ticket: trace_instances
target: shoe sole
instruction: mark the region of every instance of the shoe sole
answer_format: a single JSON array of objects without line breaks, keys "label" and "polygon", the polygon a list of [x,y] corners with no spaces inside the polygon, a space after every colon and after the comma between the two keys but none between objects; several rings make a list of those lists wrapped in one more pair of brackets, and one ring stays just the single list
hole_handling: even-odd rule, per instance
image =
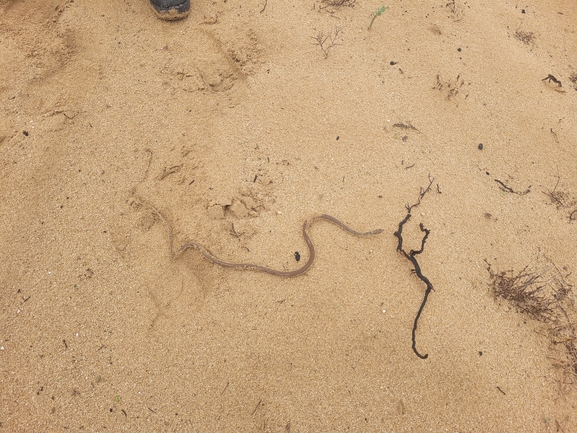
[{"label": "shoe sole", "polygon": [[163,10],[159,10],[149,3],[151,8],[157,17],[163,20],[172,21],[183,19],[189,15],[190,10],[183,12],[179,12],[175,9]]}]

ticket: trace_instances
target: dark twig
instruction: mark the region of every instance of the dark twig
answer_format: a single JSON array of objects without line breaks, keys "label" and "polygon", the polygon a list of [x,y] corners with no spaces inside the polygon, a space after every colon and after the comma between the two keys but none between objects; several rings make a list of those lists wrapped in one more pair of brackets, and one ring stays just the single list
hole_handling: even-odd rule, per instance
[{"label": "dark twig", "polygon": [[562,85],[561,81],[551,74],[548,74],[548,76],[541,80],[544,81],[552,82],[556,84],[557,84],[558,87],[562,87]]},{"label": "dark twig", "polygon": [[403,226],[408,222],[411,217],[411,213],[412,209],[420,205],[422,199],[428,191],[429,192],[434,181],[434,179],[429,176],[429,183],[426,189],[421,188],[417,202],[411,205],[406,204],[407,214],[405,217],[399,224],[398,230],[393,235],[397,237],[398,241],[397,251],[399,252],[413,264],[415,273],[419,279],[425,283],[426,289],[423,299],[415,318],[412,333],[412,348],[414,352],[420,359],[428,359],[428,354],[421,355],[416,348],[416,333],[418,325],[418,321],[422,313],[430,293],[433,289],[431,282],[422,274],[420,266],[415,256],[422,253],[424,250],[425,243],[430,233],[430,232],[421,222],[419,226],[421,231],[425,233],[421,242],[421,246],[419,250],[411,250],[407,253],[403,248],[403,241],[402,234]]},{"label": "dark twig", "polygon": [[427,192],[429,192],[432,185],[434,181],[434,178],[431,178],[429,174],[429,183],[426,189],[422,190],[424,189],[421,188],[419,196],[417,202],[412,205],[406,204],[405,206],[408,212],[409,216],[413,208],[419,206],[423,197],[425,196]]},{"label": "dark twig", "polygon": [[506,185],[501,181],[497,179],[495,179],[495,183],[496,181],[500,186],[502,190],[506,192],[515,193],[515,191],[511,188]]},{"label": "dark twig", "polygon": [[527,189],[527,190],[521,192],[517,191],[514,190],[505,184],[501,181],[497,179],[494,180],[499,184],[502,191],[511,193],[516,194],[522,196],[527,194],[531,192],[530,187],[531,189],[531,184]]},{"label": "dark twig", "polygon": [[251,414],[251,416],[255,414],[258,409],[261,405],[262,404],[262,400],[261,398],[255,407]]},{"label": "dark twig", "polygon": [[557,143],[559,143],[559,140],[557,135],[553,130],[551,127],[550,130],[551,133],[554,137]]}]

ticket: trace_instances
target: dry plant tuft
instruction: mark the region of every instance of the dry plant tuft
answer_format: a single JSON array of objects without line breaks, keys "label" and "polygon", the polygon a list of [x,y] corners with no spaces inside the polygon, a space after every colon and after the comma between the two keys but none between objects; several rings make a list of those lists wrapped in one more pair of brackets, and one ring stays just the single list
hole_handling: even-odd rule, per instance
[{"label": "dry plant tuft", "polygon": [[497,273],[493,273],[489,265],[489,270],[492,282],[491,284],[493,295],[497,298],[502,298],[508,301],[514,305],[518,311],[527,315],[536,320],[546,323],[553,323],[557,318],[556,304],[567,296],[567,291],[563,285],[554,284],[550,281],[545,280],[541,273],[529,270],[529,264],[522,270],[515,275],[512,270]]},{"label": "dry plant tuft", "polygon": [[451,13],[453,21],[457,22],[463,19],[464,17],[464,6],[462,5],[457,4],[456,0],[449,0],[445,7],[448,8]]},{"label": "dry plant tuft", "polygon": [[[449,101],[456,97],[459,93],[461,89],[465,84],[464,80],[459,73],[455,80],[444,80],[439,73],[436,77],[436,82],[434,88],[440,91],[445,94],[445,98]],[[465,94],[465,100],[468,96],[468,94]]]},{"label": "dry plant tuft", "polygon": [[546,331],[553,345],[564,349],[560,357],[559,364],[568,375],[571,383],[577,383],[577,336],[575,324],[575,306],[572,294],[572,286],[566,280],[570,273],[564,275],[551,260],[544,256],[539,256],[536,263],[525,266],[520,272],[516,273],[511,270],[500,272],[495,272],[491,269],[491,265],[487,262],[491,281],[490,286],[495,298],[504,299],[514,306],[518,311],[545,325]]},{"label": "dry plant tuft", "polygon": [[543,192],[550,200],[552,204],[555,204],[558,210],[569,209],[569,223],[577,219],[577,199],[567,192],[566,191],[558,190],[557,188],[560,182],[560,178],[558,175],[557,180],[555,187],[551,190],[546,188]]},{"label": "dry plant tuft", "polygon": [[536,36],[535,36],[534,32],[519,30],[517,30],[514,34],[515,37],[526,45],[531,45],[535,43]]},{"label": "dry plant tuft", "polygon": [[570,82],[573,84],[575,90],[577,90],[577,73],[574,72],[570,74],[569,77]]},{"label": "dry plant tuft", "polygon": [[315,40],[314,45],[318,45],[322,51],[325,58],[328,58],[329,50],[334,47],[342,44],[337,41],[342,34],[343,27],[336,26],[334,30],[329,30],[326,34],[320,30],[316,37],[310,37]]}]

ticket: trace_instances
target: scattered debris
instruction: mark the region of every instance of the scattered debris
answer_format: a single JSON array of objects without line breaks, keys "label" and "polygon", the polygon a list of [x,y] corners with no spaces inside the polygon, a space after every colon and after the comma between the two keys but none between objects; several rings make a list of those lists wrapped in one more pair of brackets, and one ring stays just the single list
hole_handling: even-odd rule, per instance
[{"label": "scattered debris", "polygon": [[534,32],[519,30],[517,30],[514,34],[515,38],[522,42],[526,45],[530,45],[534,44],[535,40],[535,36]]},{"label": "scattered debris", "polygon": [[[438,90],[445,94],[448,101],[452,99],[458,95],[461,89],[465,83],[463,79],[459,73],[455,80],[445,80],[437,73],[436,79],[436,83],[433,88]],[[465,100],[468,96],[468,93],[464,96]]]},{"label": "scattered debris", "polygon": [[393,127],[402,129],[407,130],[413,130],[419,132],[419,130],[415,127],[413,126],[411,122],[404,123],[400,122],[402,123],[395,123],[393,126]]},{"label": "scattered debris", "polygon": [[457,4],[456,0],[451,0],[444,6],[451,12],[452,18],[454,22],[458,22],[464,18],[464,6]]}]

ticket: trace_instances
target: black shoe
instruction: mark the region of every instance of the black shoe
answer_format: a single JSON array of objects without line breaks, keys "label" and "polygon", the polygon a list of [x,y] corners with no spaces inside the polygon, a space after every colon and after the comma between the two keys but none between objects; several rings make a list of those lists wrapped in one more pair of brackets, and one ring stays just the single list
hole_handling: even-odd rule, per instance
[{"label": "black shoe", "polygon": [[150,0],[150,3],[154,11],[159,18],[166,20],[176,20],[184,18],[189,14],[190,8],[190,0]]}]

